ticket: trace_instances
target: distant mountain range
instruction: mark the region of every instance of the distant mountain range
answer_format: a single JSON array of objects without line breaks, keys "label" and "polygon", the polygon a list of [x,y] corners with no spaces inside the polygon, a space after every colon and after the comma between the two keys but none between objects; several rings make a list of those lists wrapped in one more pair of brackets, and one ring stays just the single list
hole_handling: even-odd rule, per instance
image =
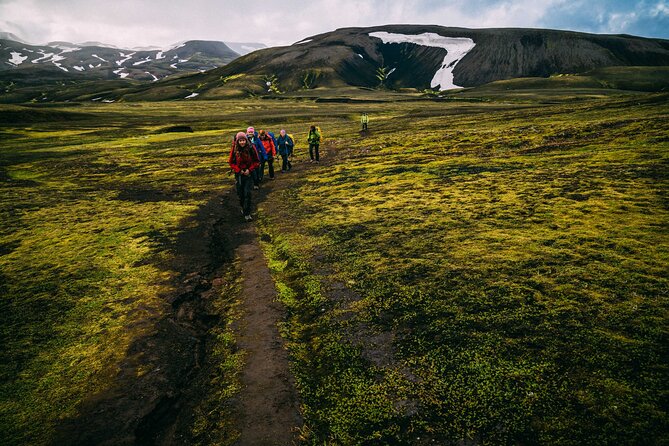
[{"label": "distant mountain range", "polygon": [[[0,102],[91,101],[193,100],[288,94],[305,95],[310,90],[345,87],[404,89],[416,92],[426,90],[449,90],[520,78],[547,78],[554,75],[592,73],[578,81],[594,88],[638,89],[642,91],[666,91],[669,85],[669,40],[644,38],[626,35],[604,35],[541,29],[478,29],[452,28],[430,25],[389,25],[364,28],[345,28],[307,38],[288,46],[259,49],[244,55],[239,55],[257,48],[258,44],[188,41],[167,49],[149,48],[121,49],[102,45],[82,46],[64,42],[52,42],[48,45],[36,46],[13,40],[0,40]],[[622,70],[606,70],[619,66]]]},{"label": "distant mountain range", "polygon": [[669,66],[669,40],[644,38],[626,35],[602,35],[553,30],[531,29],[471,29],[421,25],[388,25],[366,28],[345,28],[307,38],[290,46],[263,50],[242,57],[215,71],[216,76],[251,75],[273,75],[281,89],[290,90],[305,87],[347,85],[351,86],[374,87],[379,85],[380,68],[385,86],[393,88],[432,88],[445,89],[477,86],[494,81],[522,77],[542,77],[562,73],[579,73],[608,66]]},{"label": "distant mountain range", "polygon": [[86,42],[79,44],[59,41],[41,45],[31,45],[11,33],[1,32],[0,37],[0,72],[13,71],[12,75],[4,72],[3,79],[16,77],[26,82],[31,78],[38,82],[45,78],[46,73],[50,79],[59,78],[68,79],[131,79],[143,81],[156,81],[170,75],[181,73],[200,72],[223,66],[242,55],[267,46],[257,43],[226,43],[218,41],[195,40],[182,42],[165,49],[155,47],[124,49],[98,42]]}]

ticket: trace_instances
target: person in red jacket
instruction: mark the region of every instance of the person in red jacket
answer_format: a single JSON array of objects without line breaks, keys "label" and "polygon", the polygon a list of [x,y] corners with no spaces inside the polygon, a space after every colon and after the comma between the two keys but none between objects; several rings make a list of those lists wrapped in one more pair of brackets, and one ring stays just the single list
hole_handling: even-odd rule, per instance
[{"label": "person in red jacket", "polygon": [[264,130],[260,130],[259,134],[259,138],[265,149],[269,173],[269,178],[273,180],[274,178],[274,173],[273,162],[277,152],[276,147],[270,135]]},{"label": "person in red jacket", "polygon": [[246,221],[252,220],[251,213],[251,195],[253,187],[253,179],[252,172],[259,167],[260,163],[258,154],[256,150],[249,142],[244,132],[240,132],[236,134],[234,145],[229,156],[229,164],[235,175],[237,192],[242,208],[242,212]]}]

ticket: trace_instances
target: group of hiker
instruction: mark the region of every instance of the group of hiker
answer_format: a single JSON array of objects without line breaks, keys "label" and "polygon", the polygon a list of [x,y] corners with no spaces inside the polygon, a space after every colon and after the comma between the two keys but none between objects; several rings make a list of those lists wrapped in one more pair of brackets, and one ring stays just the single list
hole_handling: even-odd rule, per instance
[{"label": "group of hiker", "polygon": [[[268,175],[271,180],[275,179],[274,160],[278,153],[282,158],[281,172],[289,172],[292,168],[291,157],[294,151],[295,145],[294,139],[287,133],[285,129],[281,129],[277,138],[273,132],[263,130],[257,131],[251,125],[245,132],[239,131],[234,138],[229,158],[229,164],[235,175],[236,189],[242,209],[242,213],[246,221],[251,221],[251,196],[252,190],[258,190],[264,178],[265,166],[268,166]],[[321,138],[321,134],[318,128],[312,124],[309,131],[307,139],[311,162],[320,163],[319,149]]]}]

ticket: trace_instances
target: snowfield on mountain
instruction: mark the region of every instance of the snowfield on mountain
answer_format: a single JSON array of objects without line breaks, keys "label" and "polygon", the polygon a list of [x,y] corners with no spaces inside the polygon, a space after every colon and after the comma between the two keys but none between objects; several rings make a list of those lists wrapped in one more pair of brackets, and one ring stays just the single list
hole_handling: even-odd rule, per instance
[{"label": "snowfield on mountain", "polygon": [[396,34],[384,32],[375,32],[368,35],[379,38],[386,44],[399,43],[413,43],[419,45],[443,48],[447,50],[447,54],[444,58],[441,68],[436,72],[430,84],[431,88],[438,88],[442,91],[451,89],[464,88],[454,84],[453,77],[453,71],[457,63],[476,46],[474,42],[471,38],[458,38],[444,37],[434,33],[426,33],[415,35]]}]

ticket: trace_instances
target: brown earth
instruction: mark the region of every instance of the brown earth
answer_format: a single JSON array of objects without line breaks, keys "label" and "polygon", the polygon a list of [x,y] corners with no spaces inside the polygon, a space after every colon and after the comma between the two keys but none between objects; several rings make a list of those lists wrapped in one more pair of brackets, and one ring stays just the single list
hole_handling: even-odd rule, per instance
[{"label": "brown earth", "polygon": [[[288,368],[288,357],[277,329],[277,321],[282,320],[283,307],[276,301],[276,291],[265,260],[256,237],[245,237],[249,241],[237,248],[237,254],[241,260],[243,281],[242,289],[244,316],[236,328],[238,344],[240,348],[247,352],[246,365],[242,375],[243,390],[240,397],[240,418],[239,427],[241,434],[238,444],[242,446],[269,445],[289,445],[294,443],[297,429],[303,425],[298,408],[297,397]],[[255,228],[249,224],[242,232],[255,236]]]},{"label": "brown earth", "polygon": [[[298,429],[302,424],[297,396],[289,370],[287,353],[277,330],[277,324],[282,318],[282,306],[275,301],[276,291],[257,238],[254,223],[245,223],[239,209],[236,195],[232,189],[222,197],[214,197],[202,207],[192,221],[184,222],[185,229],[170,249],[175,258],[162,268],[179,273],[174,285],[174,292],[164,297],[166,311],[161,314],[154,313],[141,323],[151,328],[151,335],[136,340],[127,351],[126,358],[120,365],[109,390],[89,397],[78,408],[79,416],[61,421],[53,445],[189,445],[197,441],[192,437],[193,409],[208,393],[208,376],[216,365],[208,360],[211,328],[222,322],[222,316],[213,311],[210,301],[220,283],[224,268],[237,256],[241,261],[242,287],[240,298],[243,315],[234,325],[238,345],[245,353],[245,366],[241,375],[243,388],[231,408],[235,414],[240,435],[236,445],[289,445],[294,443]],[[254,194],[254,202],[262,201],[265,191]]]}]

